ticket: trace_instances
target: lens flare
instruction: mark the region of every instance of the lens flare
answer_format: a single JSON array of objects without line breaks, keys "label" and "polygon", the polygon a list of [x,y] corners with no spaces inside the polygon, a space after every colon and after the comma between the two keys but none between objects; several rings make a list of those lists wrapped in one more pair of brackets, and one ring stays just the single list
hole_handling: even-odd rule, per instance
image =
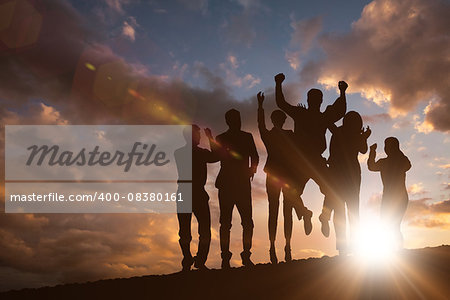
[{"label": "lens flare", "polygon": [[370,263],[375,263],[390,262],[394,258],[397,248],[396,241],[392,232],[386,225],[380,222],[370,222],[372,223],[362,224],[354,242],[354,250],[355,256],[363,262]]}]

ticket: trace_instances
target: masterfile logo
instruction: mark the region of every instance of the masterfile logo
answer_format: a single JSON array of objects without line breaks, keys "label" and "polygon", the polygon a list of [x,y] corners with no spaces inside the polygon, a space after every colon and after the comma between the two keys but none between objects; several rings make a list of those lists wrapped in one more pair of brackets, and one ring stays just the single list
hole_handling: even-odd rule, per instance
[{"label": "masterfile logo", "polygon": [[[187,153],[185,158],[176,162],[174,156],[175,150],[190,143],[190,126],[170,125],[138,125],[134,126],[104,125],[89,126],[85,125],[7,125],[5,129],[5,187],[6,191],[5,212],[69,212],[73,213],[150,212],[191,212],[192,153]],[[178,175],[178,169],[184,169],[182,174]]]}]

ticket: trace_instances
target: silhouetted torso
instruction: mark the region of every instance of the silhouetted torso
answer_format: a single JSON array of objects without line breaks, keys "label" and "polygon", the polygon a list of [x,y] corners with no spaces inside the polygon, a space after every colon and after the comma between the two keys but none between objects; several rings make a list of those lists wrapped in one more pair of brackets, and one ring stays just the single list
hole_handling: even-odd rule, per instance
[{"label": "silhouetted torso", "polygon": [[249,158],[251,161],[251,165],[253,166],[258,164],[258,156],[252,135],[250,133],[239,130],[240,131],[233,131],[229,130],[217,136],[216,141],[220,146],[218,152],[221,163],[221,167],[216,182],[216,186],[218,189],[227,187],[232,188],[237,184],[249,184],[250,173]]},{"label": "silhouetted torso", "polygon": [[263,141],[267,151],[267,160],[264,169],[265,172],[278,177],[288,178],[292,176],[292,170],[293,156],[295,149],[293,145],[293,131],[291,130],[279,129],[274,127],[270,130],[260,132]]},{"label": "silhouetted torso", "polygon": [[326,150],[326,141],[325,134],[329,123],[332,124],[344,116],[346,108],[346,103],[339,98],[332,105],[328,106],[324,112],[310,110],[303,107],[293,107],[285,112],[294,119],[294,135],[299,147],[305,154],[320,155]]},{"label": "silhouetted torso", "polygon": [[376,162],[380,170],[382,180],[383,184],[383,198],[401,198],[405,201],[408,201],[407,191],[405,183],[406,177],[406,172],[411,168],[411,164],[408,158],[402,154],[389,156],[381,159]]},{"label": "silhouetted torso", "polygon": [[358,160],[358,156],[359,152],[367,150],[366,139],[360,134],[351,134],[345,131],[343,126],[333,128],[333,134],[331,138],[330,145],[330,156],[328,160],[330,166],[338,168],[347,174],[351,172],[356,175],[360,175],[361,171],[360,165]]},{"label": "silhouetted torso", "polygon": [[[177,165],[179,181],[182,181],[187,179],[192,178],[192,189],[193,197],[192,199],[194,206],[196,201],[200,201],[200,199],[210,198],[206,196],[198,197],[198,193],[207,194],[204,191],[204,187],[206,183],[207,177],[207,163],[210,163],[218,161],[212,152],[206,149],[195,146],[192,147],[192,152],[190,152],[188,147],[191,147],[191,144],[183,147],[176,150],[174,155],[177,162]],[[192,169],[187,167],[187,163],[188,159],[192,159]]]}]

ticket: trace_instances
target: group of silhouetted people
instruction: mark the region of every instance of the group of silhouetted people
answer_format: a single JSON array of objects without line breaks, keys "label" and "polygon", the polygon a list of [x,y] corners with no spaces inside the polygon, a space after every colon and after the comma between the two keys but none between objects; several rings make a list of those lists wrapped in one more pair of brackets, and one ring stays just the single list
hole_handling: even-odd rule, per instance
[{"label": "group of silhouetted people", "polygon": [[[329,237],[331,214],[334,210],[333,220],[336,236],[336,248],[342,256],[352,251],[346,236],[347,229],[345,207],[347,207],[351,237],[359,227],[359,197],[361,181],[361,171],[357,154],[368,152],[367,140],[371,134],[370,127],[364,128],[360,114],[354,111],[346,112],[347,108],[345,92],[348,86],[343,80],[337,84],[341,95],[321,113],[323,94],[319,89],[310,89],[307,94],[307,105],[291,105],[285,99],[282,91],[283,73],[275,77],[276,86],[275,93],[276,103],[279,108],[271,113],[272,129],[266,127],[264,108],[264,93],[257,93],[258,102],[257,117],[259,133],[267,151],[267,160],[264,167],[269,208],[268,226],[270,245],[270,262],[278,263],[275,247],[280,194],[283,193],[283,208],[285,244],[285,262],[291,261],[291,242],[294,210],[299,220],[303,219],[305,232],[308,236],[312,229],[312,212],[303,205],[302,195],[307,182],[312,179],[317,183],[324,198],[322,211],[319,218],[323,235]],[[205,189],[207,174],[207,163],[220,162],[220,170],[215,183],[218,193],[220,213],[220,245],[223,270],[230,268],[230,233],[234,206],[240,214],[243,231],[243,249],[241,256],[243,266],[252,266],[251,255],[253,229],[251,183],[260,161],[252,135],[241,130],[241,119],[239,111],[232,109],[225,113],[225,121],[230,129],[214,138],[209,129],[205,129],[211,150],[199,148],[201,129],[196,125],[186,132],[187,145],[175,152],[179,175],[186,175],[180,163],[186,153],[192,153],[192,210],[198,222],[199,240],[197,255],[193,257],[190,250],[191,234],[191,213],[178,213],[180,244],[183,255],[182,265],[184,270],[190,270],[192,265],[199,269],[207,269],[205,265],[211,240],[211,221],[208,201],[209,197]],[[412,166],[400,149],[398,140],[392,136],[385,140],[386,158],[375,161],[376,143],[370,147],[368,165],[369,171],[380,171],[384,187],[381,208],[382,219],[389,224],[401,243],[400,224],[407,207],[408,197],[405,182],[406,171]],[[328,160],[322,156],[327,146],[325,136],[327,129],[332,133]],[[294,120],[294,131],[282,128],[288,116]],[[179,192],[190,192],[185,185],[179,184]],[[342,119],[342,125],[338,127],[334,124]]]}]

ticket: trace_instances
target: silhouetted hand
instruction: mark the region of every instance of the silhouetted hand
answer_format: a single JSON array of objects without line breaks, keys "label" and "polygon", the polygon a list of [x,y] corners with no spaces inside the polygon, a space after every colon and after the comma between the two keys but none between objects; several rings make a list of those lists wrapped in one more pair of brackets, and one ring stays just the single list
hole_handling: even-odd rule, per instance
[{"label": "silhouetted hand", "polygon": [[348,84],[344,81],[339,81],[338,84],[339,89],[341,92],[345,92],[348,87]]},{"label": "silhouetted hand", "polygon": [[208,139],[213,139],[213,136],[210,128],[206,128],[204,129],[205,135],[206,135]]},{"label": "silhouetted hand", "polygon": [[260,92],[257,94],[257,98],[259,107],[262,107],[262,105],[264,101],[265,97],[264,98],[264,93],[262,92]]},{"label": "silhouetted hand", "polygon": [[375,143],[370,146],[370,150],[371,152],[375,152],[377,148],[377,144]]},{"label": "silhouetted hand", "polygon": [[301,103],[300,104],[299,102],[298,107],[306,109],[306,108],[305,104]]},{"label": "silhouetted hand", "polygon": [[369,126],[367,126],[365,130],[364,127],[361,132],[363,137],[366,139],[368,139],[371,134],[371,130]]},{"label": "silhouetted hand", "polygon": [[274,78],[276,80],[274,81],[278,84],[281,84],[285,79],[285,75],[282,73],[277,74]]}]

